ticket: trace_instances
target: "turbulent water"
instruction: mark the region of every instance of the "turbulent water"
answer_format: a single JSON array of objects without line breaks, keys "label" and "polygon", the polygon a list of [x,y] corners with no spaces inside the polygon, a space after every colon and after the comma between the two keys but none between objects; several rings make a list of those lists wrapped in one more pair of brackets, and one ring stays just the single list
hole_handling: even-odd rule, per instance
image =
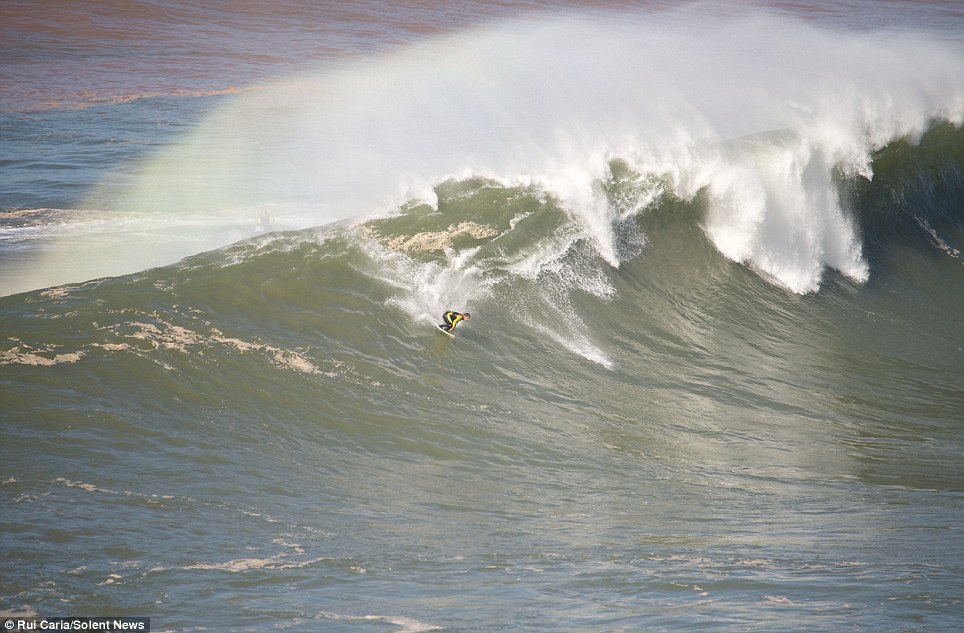
[{"label": "turbulent water", "polygon": [[[292,629],[310,631],[964,631],[964,81],[964,14],[954,2],[811,2],[774,6],[670,3],[379,3],[5,3],[0,9],[0,424],[0,617],[146,616],[155,631]],[[450,340],[433,329],[449,307],[473,313]]]}]

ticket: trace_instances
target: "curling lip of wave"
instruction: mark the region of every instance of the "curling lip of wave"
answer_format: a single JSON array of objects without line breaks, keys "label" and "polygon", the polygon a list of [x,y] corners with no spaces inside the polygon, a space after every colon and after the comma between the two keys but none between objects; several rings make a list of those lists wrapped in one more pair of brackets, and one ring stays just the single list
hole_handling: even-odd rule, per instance
[{"label": "curling lip of wave", "polygon": [[[870,176],[869,153],[891,140],[921,134],[935,117],[960,122],[964,108],[964,63],[955,48],[913,34],[828,32],[775,16],[734,17],[712,25],[690,11],[659,18],[631,13],[623,20],[561,18],[538,23],[523,20],[481,28],[239,94],[207,116],[193,132],[148,160],[129,186],[106,182],[88,198],[87,207],[197,219],[191,241],[163,240],[163,257],[169,261],[240,238],[225,228],[224,216],[253,218],[268,205],[289,209],[276,228],[305,228],[347,218],[390,214],[412,199],[435,203],[433,187],[449,178],[488,177],[508,184],[531,183],[557,196],[606,263],[620,265],[613,223],[625,213],[598,191],[613,159],[625,160],[636,172],[658,176],[683,198],[707,190],[710,203],[704,227],[716,247],[727,257],[747,264],[793,292],[816,291],[827,266],[859,281],[868,278],[858,233],[836,190],[835,171]],[[89,274],[118,274],[157,264],[156,229],[151,229],[115,254],[107,253]],[[39,270],[74,271],[78,258],[70,251],[80,238],[75,235],[49,248]],[[635,213],[646,206],[642,199],[628,206]]]}]

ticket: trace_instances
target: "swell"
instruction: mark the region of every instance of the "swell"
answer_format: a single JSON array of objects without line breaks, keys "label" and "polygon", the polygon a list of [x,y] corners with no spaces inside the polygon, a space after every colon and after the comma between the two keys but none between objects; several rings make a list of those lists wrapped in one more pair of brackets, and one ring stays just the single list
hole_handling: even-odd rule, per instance
[{"label": "swell", "polygon": [[[796,445],[793,463],[806,472],[840,456],[838,442],[852,447],[861,479],[954,490],[960,483],[936,468],[919,475],[895,456],[910,442],[935,460],[952,437],[960,405],[961,334],[957,325],[964,295],[960,262],[934,245],[912,219],[903,230],[864,228],[868,243],[881,244],[873,274],[864,284],[831,272],[817,294],[794,294],[720,254],[701,225],[709,204],[702,194],[688,200],[664,193],[616,227],[622,265],[610,267],[559,201],[536,187],[508,187],[485,179],[440,184],[435,206],[415,204],[392,218],[267,234],[142,273],[0,299],[0,366],[7,389],[5,419],[16,432],[11,445],[37,446],[39,432],[64,430],[86,446],[116,446],[120,438],[136,438],[164,457],[193,460],[211,474],[244,460],[254,446],[274,453],[306,441],[322,446],[333,472],[390,473],[393,463],[427,456],[509,468],[517,462],[572,462],[573,453],[603,451],[611,444],[675,460],[684,446],[697,446],[709,469],[731,440],[752,440],[762,460],[786,460],[784,444]],[[441,311],[452,306],[474,314],[452,341],[433,330]],[[928,140],[902,149],[924,164],[944,152]],[[213,433],[230,447],[212,461]],[[859,208],[857,218],[879,219],[879,207]],[[69,461],[70,447],[54,442],[50,450]],[[582,461],[573,472],[595,473],[594,465]],[[617,177],[609,186],[614,196],[627,181]],[[369,458],[365,472],[354,465],[360,454]],[[754,455],[741,466],[752,473]],[[876,187],[888,169],[876,170]]]},{"label": "swell", "polygon": [[[313,374],[332,373],[342,361],[365,362],[367,374],[410,379],[421,372],[409,357],[445,308],[476,310],[482,318],[464,326],[467,338],[476,337],[492,358],[515,356],[514,348],[559,349],[613,370],[613,345],[636,348],[666,322],[687,326],[674,334],[662,331],[659,347],[682,355],[699,344],[691,337],[719,306],[728,329],[740,329],[739,322],[755,323],[759,314],[809,314],[814,305],[840,304],[839,320],[868,309],[862,304],[880,300],[880,288],[900,288],[891,305],[896,308],[901,297],[932,295],[933,310],[950,318],[959,307],[962,179],[961,129],[939,125],[914,145],[902,141],[882,149],[872,162],[873,180],[841,177],[842,203],[852,210],[874,272],[866,287],[840,274],[830,274],[822,293],[789,298],[751,265],[738,264],[721,255],[704,227],[712,196],[704,190],[687,199],[674,194],[666,181],[634,173],[621,161],[611,163],[609,179],[596,185],[613,206],[633,209],[611,223],[620,266],[611,267],[562,201],[537,186],[509,186],[489,179],[449,180],[434,188],[434,205],[412,202],[391,217],[292,232],[270,233],[140,274],[12,297],[4,301],[11,323],[32,312],[43,318],[27,323],[55,328],[74,318],[89,318],[89,325],[71,326],[115,335],[116,340],[95,344],[129,348],[131,337],[160,350],[194,346],[244,354],[255,351],[275,366]],[[24,362],[48,345],[47,360],[91,353],[92,347],[61,348],[41,333],[34,345],[22,348]],[[10,212],[9,223],[56,222],[51,212]],[[107,313],[122,316],[111,325]],[[166,306],[155,314],[147,305]],[[305,352],[325,350],[319,358]],[[271,343],[260,335],[270,331]]]}]

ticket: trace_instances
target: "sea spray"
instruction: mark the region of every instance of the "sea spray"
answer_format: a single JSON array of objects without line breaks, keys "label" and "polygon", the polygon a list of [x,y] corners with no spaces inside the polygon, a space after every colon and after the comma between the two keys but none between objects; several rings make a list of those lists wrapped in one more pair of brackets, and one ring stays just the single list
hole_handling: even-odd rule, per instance
[{"label": "sea spray", "polygon": [[[613,227],[620,215],[597,185],[611,177],[610,162],[621,159],[639,174],[669,182],[677,196],[691,197],[706,189],[711,202],[704,226],[719,251],[798,293],[816,290],[827,266],[858,280],[867,279],[867,267],[849,210],[839,201],[835,173],[870,177],[869,153],[891,140],[922,134],[933,119],[962,120],[964,58],[954,46],[921,35],[824,31],[778,16],[698,15],[691,10],[676,14],[628,13],[617,19],[582,16],[498,23],[265,85],[231,97],[189,133],[141,165],[131,183],[111,179],[93,192],[84,206],[119,214],[123,221],[79,228],[44,250],[34,285],[137,270],[239,239],[268,206],[287,210],[274,229],[298,229],[343,219],[390,215],[412,200],[432,201],[434,187],[447,180],[478,176],[544,188],[573,216],[600,258],[614,268],[622,263]],[[124,245],[100,250],[97,257],[79,257],[113,241]]]}]

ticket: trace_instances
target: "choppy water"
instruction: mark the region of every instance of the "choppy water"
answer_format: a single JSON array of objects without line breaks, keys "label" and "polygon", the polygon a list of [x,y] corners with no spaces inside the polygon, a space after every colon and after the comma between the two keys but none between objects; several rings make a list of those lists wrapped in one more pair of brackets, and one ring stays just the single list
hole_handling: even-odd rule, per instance
[{"label": "choppy water", "polygon": [[[0,399],[0,616],[123,615],[152,617],[153,630],[458,631],[941,631],[962,630],[964,471],[964,131],[964,16],[954,3],[795,3],[788,7],[445,4],[288,4],[271,7],[136,3],[71,4],[58,14],[37,3],[4,5],[0,171]],[[431,329],[449,307],[472,311],[453,341]]]}]

